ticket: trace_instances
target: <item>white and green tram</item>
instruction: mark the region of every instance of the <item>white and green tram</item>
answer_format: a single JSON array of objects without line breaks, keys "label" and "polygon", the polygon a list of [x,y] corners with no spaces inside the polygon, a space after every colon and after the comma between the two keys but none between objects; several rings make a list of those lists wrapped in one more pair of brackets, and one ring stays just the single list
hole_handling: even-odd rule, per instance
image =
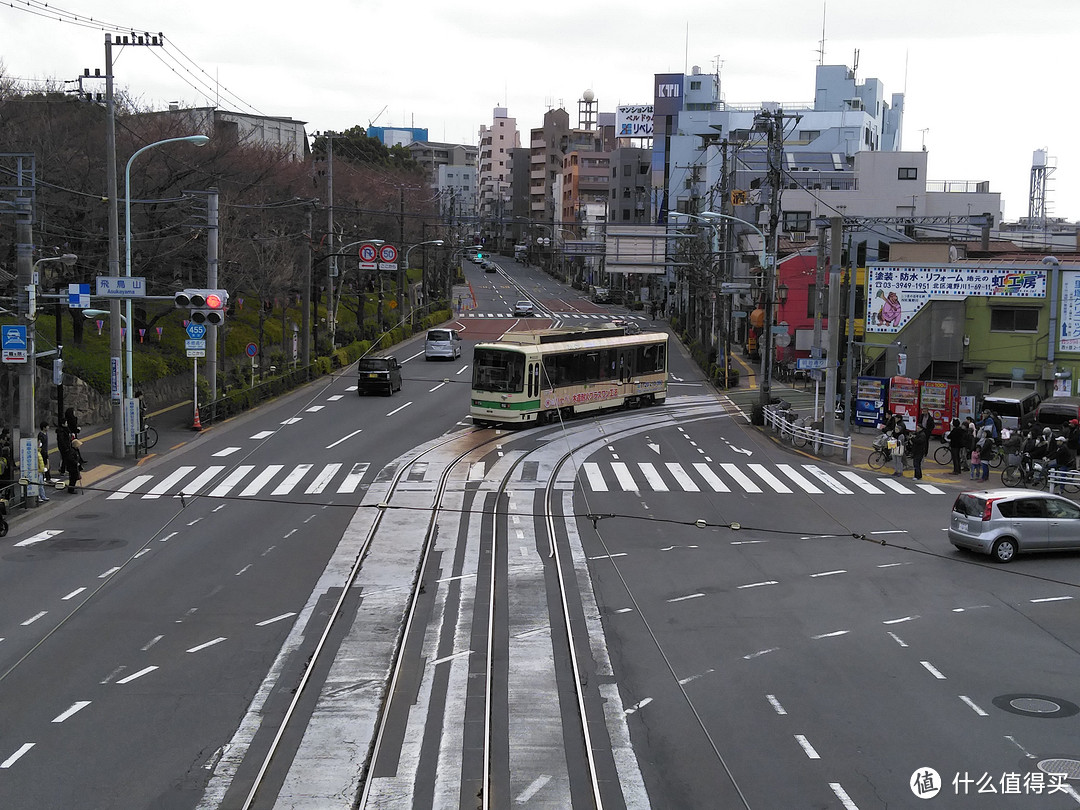
[{"label": "white and green tram", "polygon": [[507,333],[498,342],[478,344],[474,349],[470,414],[474,423],[481,426],[544,424],[561,416],[566,418],[579,413],[626,406],[633,407],[664,402],[667,394],[668,337],[666,333],[646,333],[626,335],[622,328],[601,328],[587,330],[559,329]]}]

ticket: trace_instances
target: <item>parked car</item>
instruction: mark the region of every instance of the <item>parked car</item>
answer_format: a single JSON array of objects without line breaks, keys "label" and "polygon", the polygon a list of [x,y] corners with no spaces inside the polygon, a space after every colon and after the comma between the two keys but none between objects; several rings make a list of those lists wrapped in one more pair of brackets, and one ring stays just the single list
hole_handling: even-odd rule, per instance
[{"label": "parked car", "polygon": [[497,267],[494,262],[488,260],[484,260],[481,265],[485,272],[489,273],[493,273],[497,271]]},{"label": "parked car", "polygon": [[513,315],[516,317],[530,317],[534,315],[534,305],[529,300],[521,300],[516,302],[513,309]]},{"label": "parked car", "polygon": [[429,330],[426,337],[425,346],[425,360],[431,360],[437,358],[456,359],[460,357],[462,352],[461,346],[462,342],[460,335],[456,330],[440,328]]},{"label": "parked car", "polygon": [[358,394],[362,396],[369,393],[383,393],[388,396],[402,389],[402,380],[400,366],[395,357],[389,355],[363,358],[358,362]]},{"label": "parked car", "polygon": [[962,492],[954,502],[948,533],[949,540],[956,547],[990,555],[996,562],[1009,562],[1017,553],[1075,549],[1080,549],[1080,506],[1067,498],[1037,490],[1015,489],[994,489]]}]

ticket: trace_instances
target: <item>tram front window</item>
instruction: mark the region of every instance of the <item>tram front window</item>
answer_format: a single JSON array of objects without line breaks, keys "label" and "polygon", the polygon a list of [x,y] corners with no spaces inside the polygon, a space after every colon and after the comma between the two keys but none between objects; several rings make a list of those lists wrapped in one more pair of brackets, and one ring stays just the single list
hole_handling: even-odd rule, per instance
[{"label": "tram front window", "polygon": [[524,355],[516,352],[476,349],[474,353],[472,386],[474,390],[501,393],[517,393],[523,390],[525,360]]}]

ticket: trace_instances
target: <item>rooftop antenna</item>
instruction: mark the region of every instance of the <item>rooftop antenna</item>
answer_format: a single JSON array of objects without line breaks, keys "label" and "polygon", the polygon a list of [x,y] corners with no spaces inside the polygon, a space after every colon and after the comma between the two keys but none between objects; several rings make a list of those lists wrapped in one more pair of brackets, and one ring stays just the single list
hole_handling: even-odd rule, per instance
[{"label": "rooftop antenna", "polygon": [[819,48],[819,67],[824,65],[826,33],[826,0],[823,0],[822,25],[822,33]]},{"label": "rooftop antenna", "polygon": [[927,152],[926,143],[926,133],[931,130],[928,126],[927,128],[923,128],[919,130],[922,134],[922,151]]},{"label": "rooftop antenna", "polygon": [[723,98],[721,90],[721,72],[724,61],[720,58],[720,54],[714,57],[716,90],[716,98],[721,101]]},{"label": "rooftop antenna", "polygon": [[852,71],[852,80],[856,82],[856,76],[858,68],[859,58],[859,50],[857,47],[854,51]]}]

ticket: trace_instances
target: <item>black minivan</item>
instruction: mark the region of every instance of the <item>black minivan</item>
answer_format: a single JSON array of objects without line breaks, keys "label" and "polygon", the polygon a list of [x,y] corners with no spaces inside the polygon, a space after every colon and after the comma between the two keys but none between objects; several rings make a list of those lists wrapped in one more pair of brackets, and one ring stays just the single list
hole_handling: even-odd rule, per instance
[{"label": "black minivan", "polygon": [[402,388],[402,380],[400,366],[395,357],[388,355],[362,358],[358,364],[358,394],[362,396],[369,393],[382,393],[389,396]]}]

